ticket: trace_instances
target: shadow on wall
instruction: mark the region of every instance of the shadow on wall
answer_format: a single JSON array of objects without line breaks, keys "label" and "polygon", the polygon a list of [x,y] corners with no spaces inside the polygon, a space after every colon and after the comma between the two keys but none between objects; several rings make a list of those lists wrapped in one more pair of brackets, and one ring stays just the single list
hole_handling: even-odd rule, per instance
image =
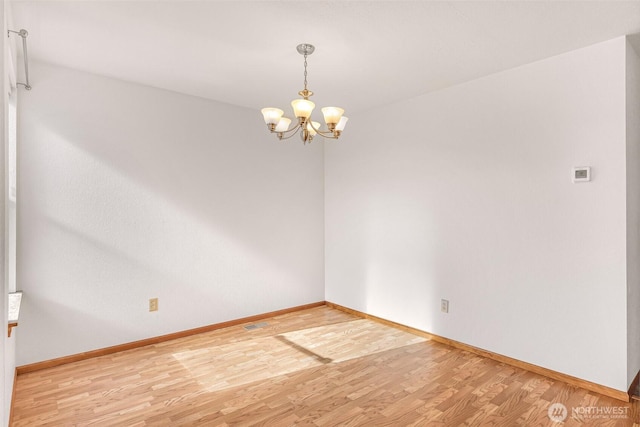
[{"label": "shadow on wall", "polygon": [[[323,178],[321,149],[273,143],[265,133],[258,113],[255,118],[256,127],[246,125],[248,110],[54,67],[38,65],[34,67],[45,79],[20,105],[19,187],[19,286],[36,298],[46,295],[53,301],[65,301],[67,308],[60,307],[59,317],[70,309],[92,316],[120,318],[123,326],[132,321],[144,323],[139,332],[111,330],[102,337],[115,336],[114,340],[102,346],[311,302],[323,299]],[[155,329],[144,321],[147,298],[159,297],[163,320]],[[38,328],[45,336],[53,331],[44,317],[38,316]],[[38,335],[32,336],[32,344],[37,347]]]}]

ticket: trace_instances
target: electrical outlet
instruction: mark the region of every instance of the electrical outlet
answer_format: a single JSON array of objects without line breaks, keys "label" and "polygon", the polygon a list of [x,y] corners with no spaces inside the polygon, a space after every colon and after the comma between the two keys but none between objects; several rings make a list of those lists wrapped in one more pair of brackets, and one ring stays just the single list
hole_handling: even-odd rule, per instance
[{"label": "electrical outlet", "polygon": [[149,312],[158,311],[158,298],[152,298],[150,299],[149,300]]},{"label": "electrical outlet", "polygon": [[450,312],[449,311],[449,301],[445,299],[441,299],[441,312],[446,313]]}]

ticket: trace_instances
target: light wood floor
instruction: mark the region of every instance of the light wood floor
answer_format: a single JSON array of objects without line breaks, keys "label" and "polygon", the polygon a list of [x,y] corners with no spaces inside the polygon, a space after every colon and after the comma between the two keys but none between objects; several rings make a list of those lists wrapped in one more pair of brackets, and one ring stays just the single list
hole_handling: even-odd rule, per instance
[{"label": "light wood floor", "polygon": [[[319,307],[267,319],[268,326],[248,331],[238,326],[21,375],[17,378],[13,415],[13,426],[146,426],[150,425],[183,426],[188,425],[221,426],[265,425],[276,426],[553,426],[547,412],[551,403],[560,402],[568,408],[568,417],[563,426],[638,426],[638,403],[627,404],[459,350],[368,320],[364,320],[328,307]],[[593,417],[572,418],[572,408],[616,408],[627,415],[620,419],[604,419],[601,411]]]}]

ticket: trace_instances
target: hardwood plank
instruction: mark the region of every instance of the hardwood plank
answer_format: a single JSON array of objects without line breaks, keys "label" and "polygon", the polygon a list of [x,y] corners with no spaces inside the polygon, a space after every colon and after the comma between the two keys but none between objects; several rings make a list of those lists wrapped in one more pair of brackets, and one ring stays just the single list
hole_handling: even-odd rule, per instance
[{"label": "hardwood plank", "polygon": [[[281,426],[453,426],[550,426],[547,409],[554,401],[568,406],[569,416],[564,425],[631,426],[639,422],[638,402],[626,403],[534,373],[430,340],[403,330],[324,306],[279,315],[266,319],[268,326],[247,332],[241,324],[41,370],[18,374],[16,382],[11,426],[73,425],[130,426],[231,426],[258,425]],[[571,419],[571,409],[590,407],[627,407],[627,419]]]},{"label": "hardwood plank", "polygon": [[[249,323],[280,315],[325,305],[324,301],[304,305],[246,317],[234,320],[178,332],[161,336],[155,337],[95,350],[35,363],[18,367],[18,374],[36,371],[79,361],[85,360],[147,346],[207,332],[222,329],[241,324]],[[9,337],[12,326],[17,326],[17,322],[9,325]]]},{"label": "hardwood plank", "polygon": [[333,308],[367,319],[376,321],[447,345],[459,349],[519,368],[571,384],[575,386],[596,392],[626,402],[630,402],[630,396],[629,392],[615,389],[578,378],[542,367],[506,356],[460,342],[401,324],[327,301],[326,305]]}]

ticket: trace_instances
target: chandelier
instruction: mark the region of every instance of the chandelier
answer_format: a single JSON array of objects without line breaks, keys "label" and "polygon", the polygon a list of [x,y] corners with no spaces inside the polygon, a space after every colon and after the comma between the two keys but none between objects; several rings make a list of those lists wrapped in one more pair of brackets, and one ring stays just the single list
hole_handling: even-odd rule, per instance
[{"label": "chandelier", "polygon": [[283,116],[283,110],[276,108],[263,108],[261,111],[270,132],[275,133],[280,140],[289,139],[298,132],[304,144],[310,143],[317,134],[325,138],[338,139],[344,129],[348,118],[343,116],[344,109],[336,107],[325,107],[321,109],[327,126],[327,130],[320,130],[320,123],[311,120],[311,113],[316,105],[308,98],[314,94],[307,87],[307,56],[312,54],[316,48],[313,45],[304,43],[297,46],[297,51],[304,56],[304,89],[298,92],[302,99],[296,99],[291,102],[295,116],[297,120],[297,124],[290,129],[291,119]]}]

